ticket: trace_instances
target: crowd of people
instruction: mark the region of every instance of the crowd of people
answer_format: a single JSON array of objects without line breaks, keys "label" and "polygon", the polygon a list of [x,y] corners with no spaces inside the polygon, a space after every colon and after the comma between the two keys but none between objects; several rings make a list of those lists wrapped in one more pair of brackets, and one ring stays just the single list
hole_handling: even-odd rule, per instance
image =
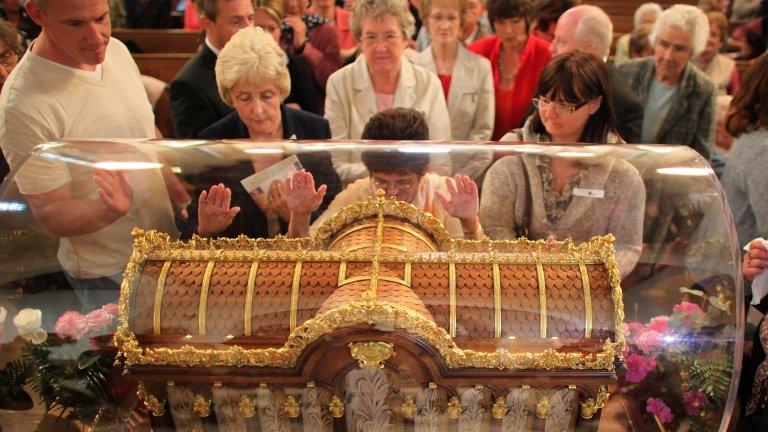
[{"label": "crowd of people", "polygon": [[[175,138],[280,140],[385,140],[612,144],[638,143],[687,145],[721,174],[741,245],[749,245],[743,264],[744,277],[751,278],[768,268],[768,249],[751,239],[768,236],[768,178],[762,171],[768,140],[768,55],[765,51],[766,0],[748,15],[738,0],[725,9],[720,1],[664,8],[654,3],[641,4],[634,16],[634,30],[616,40],[615,57],[610,56],[614,37],[611,17],[598,7],[567,0],[360,0],[338,3],[320,0],[198,0],[187,5],[187,26],[203,30],[200,49],[168,85]],[[195,187],[190,191],[168,167],[141,173],[97,169],[50,158],[28,158],[36,145],[68,139],[121,138],[160,138],[144,83],[127,47],[109,34],[122,9],[124,23],[141,21],[145,3],[98,0],[3,0],[0,19],[0,148],[17,185],[39,226],[60,239],[58,258],[68,280],[85,304],[103,304],[119,285],[135,227],[192,237],[261,237],[310,235],[340,208],[382,191],[436,216],[453,237],[504,239],[517,238],[586,240],[594,235],[614,234],[620,275],[627,276],[637,264],[643,247],[646,189],[639,171],[624,160],[606,158],[596,163],[543,154],[501,155],[489,151],[422,152],[342,147],[254,156],[235,148],[223,167],[215,159],[199,162],[204,168],[182,179]],[[266,189],[246,190],[242,180],[289,157],[295,158],[298,169]],[[756,397],[749,403],[750,414],[765,413],[768,401],[768,365],[757,369]],[[736,58],[756,58],[743,77],[736,70]],[[160,161],[158,154],[146,153],[145,161]],[[589,191],[602,191],[599,201]]]}]

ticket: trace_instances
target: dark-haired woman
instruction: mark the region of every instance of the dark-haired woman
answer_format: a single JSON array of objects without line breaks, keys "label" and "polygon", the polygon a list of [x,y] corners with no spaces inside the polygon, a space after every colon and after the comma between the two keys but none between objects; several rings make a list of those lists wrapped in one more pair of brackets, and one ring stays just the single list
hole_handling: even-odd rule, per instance
[{"label": "dark-haired woman", "polygon": [[[622,276],[628,274],[638,259],[641,247],[645,192],[643,182],[637,170],[625,161],[609,158],[577,159],[542,155],[527,154],[501,158],[486,172],[480,209],[480,220],[487,235],[493,239],[511,239],[520,234],[532,239],[564,239],[569,237],[576,241],[585,241],[596,235],[613,234],[616,238],[617,259]],[[501,140],[547,143],[577,143],[610,144],[623,143],[617,133],[608,90],[607,72],[604,62],[594,55],[580,52],[568,52],[553,58],[541,75],[534,100],[538,110],[521,127],[505,135]]]},{"label": "dark-haired woman", "polygon": [[[430,213],[441,222],[452,237],[464,237],[477,239],[483,237],[478,218],[479,199],[477,184],[467,176],[458,174],[451,178],[429,172],[430,158],[428,153],[401,152],[394,150],[363,151],[361,155],[362,162],[370,175],[352,183],[336,196],[327,209],[310,227],[309,217],[321,202],[327,186],[322,185],[316,189],[312,175],[307,172],[298,172],[285,181],[286,198],[292,215],[288,230],[288,237],[299,237],[313,234],[325,220],[347,206],[374,196],[379,189],[384,190],[387,196],[410,203],[422,210]],[[362,139],[381,140],[404,139],[415,140],[425,140],[428,134],[428,128],[424,116],[414,109],[406,108],[393,108],[377,113],[369,119],[362,133]]]}]

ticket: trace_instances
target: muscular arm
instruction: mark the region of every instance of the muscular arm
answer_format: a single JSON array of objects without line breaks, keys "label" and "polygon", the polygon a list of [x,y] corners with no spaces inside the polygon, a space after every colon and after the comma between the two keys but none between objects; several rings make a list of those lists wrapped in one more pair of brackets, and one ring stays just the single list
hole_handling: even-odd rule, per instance
[{"label": "muscular arm", "polygon": [[130,188],[124,176],[118,172],[107,172],[99,170],[94,170],[94,180],[99,187],[99,199],[90,200],[73,197],[69,184],[60,187],[44,193],[25,195],[27,201],[36,220],[46,232],[59,237],[69,237],[89,234],[100,230],[113,223],[128,212],[132,195]]}]

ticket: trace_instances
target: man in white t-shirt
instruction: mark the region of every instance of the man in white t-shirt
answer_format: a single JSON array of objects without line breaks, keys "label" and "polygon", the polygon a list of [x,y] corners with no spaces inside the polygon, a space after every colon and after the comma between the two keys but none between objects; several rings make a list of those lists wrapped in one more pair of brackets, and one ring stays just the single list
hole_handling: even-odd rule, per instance
[{"label": "man in white t-shirt", "polygon": [[[36,220],[44,230],[60,238],[58,258],[70,281],[88,307],[99,307],[103,301],[116,301],[120,279],[132,249],[131,230],[136,227],[174,233],[173,214],[161,171],[156,169],[127,172],[100,170],[80,163],[68,164],[54,158],[29,154],[40,144],[63,139],[94,138],[155,138],[154,117],[135,64],[124,45],[111,37],[108,0],[29,0],[26,5],[31,18],[42,27],[42,33],[32,44],[4,85],[0,98],[0,147],[13,170],[18,169],[15,178],[19,190],[25,197]],[[112,155],[118,162],[125,159],[155,161],[154,156],[129,145],[109,145],[92,143],[81,145],[82,154],[99,161],[98,153]]]}]

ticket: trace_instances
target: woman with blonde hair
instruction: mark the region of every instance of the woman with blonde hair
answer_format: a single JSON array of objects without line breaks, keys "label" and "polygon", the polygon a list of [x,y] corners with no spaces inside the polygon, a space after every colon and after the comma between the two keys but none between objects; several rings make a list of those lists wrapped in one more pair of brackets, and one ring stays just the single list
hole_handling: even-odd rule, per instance
[{"label": "woman with blonde hair", "polygon": [[[223,101],[234,108],[234,112],[202,131],[198,137],[209,139],[232,139],[247,138],[253,140],[313,139],[330,139],[330,131],[327,121],[320,116],[287,107],[282,102],[289,93],[291,84],[283,52],[272,36],[257,27],[246,27],[235,34],[218,55],[215,70],[218,89]],[[247,191],[240,181],[257,171],[283,159],[283,153],[264,155],[254,158],[246,153],[202,164],[210,168],[188,180],[197,187],[196,195],[200,198],[191,206],[187,225],[181,230],[184,238],[193,235],[235,237],[241,233],[255,238],[271,236],[287,230],[288,215],[284,210],[284,198],[278,182],[273,183],[269,191]],[[329,200],[340,188],[340,182],[332,167],[330,157],[327,152],[296,154],[301,166],[321,179],[329,188]]]}]

